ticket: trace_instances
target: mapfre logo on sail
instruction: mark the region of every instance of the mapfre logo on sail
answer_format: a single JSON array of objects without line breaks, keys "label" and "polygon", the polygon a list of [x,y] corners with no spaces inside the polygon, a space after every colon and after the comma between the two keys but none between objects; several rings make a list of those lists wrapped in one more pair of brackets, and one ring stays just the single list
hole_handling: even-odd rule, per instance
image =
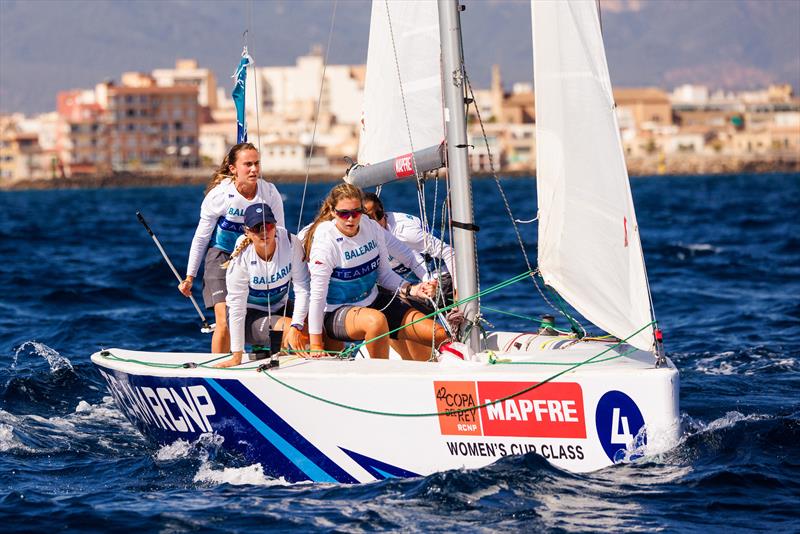
[{"label": "mapfre logo on sail", "polygon": [[[578,383],[548,383],[525,391],[536,384],[524,382],[434,382],[438,412],[453,412],[438,416],[442,435],[456,435],[555,438],[586,438],[586,430],[582,390]],[[477,409],[469,408],[483,405],[487,405]]]}]

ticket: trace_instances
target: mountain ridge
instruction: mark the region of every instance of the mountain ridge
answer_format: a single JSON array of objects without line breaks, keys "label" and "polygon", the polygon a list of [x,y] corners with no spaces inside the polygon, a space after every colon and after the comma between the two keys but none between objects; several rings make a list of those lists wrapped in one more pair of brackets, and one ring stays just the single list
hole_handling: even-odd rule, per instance
[{"label": "mountain ridge", "polygon": [[[238,2],[173,0],[168,2],[40,1],[0,0],[0,112],[40,112],[54,109],[57,91],[75,88],[88,88],[105,79],[118,79],[123,71],[170,68],[178,58],[196,58],[201,66],[213,69],[220,85],[227,86],[244,44],[243,28],[251,27],[246,37],[258,65],[291,65],[315,44],[326,44],[335,5],[336,15],[329,60],[333,64],[363,64],[366,59],[370,5],[367,0],[334,3],[320,0],[257,2]],[[790,0],[757,1],[753,0],[709,1],[608,0],[603,2],[602,23],[612,81],[617,86],[659,86],[667,89],[682,83],[698,83],[725,89],[749,89],[773,83],[791,83],[796,89],[800,87],[800,2]],[[491,0],[480,2],[468,0],[462,18],[467,66],[475,86],[488,87],[491,64],[500,64],[505,83],[532,80],[529,3]]]}]

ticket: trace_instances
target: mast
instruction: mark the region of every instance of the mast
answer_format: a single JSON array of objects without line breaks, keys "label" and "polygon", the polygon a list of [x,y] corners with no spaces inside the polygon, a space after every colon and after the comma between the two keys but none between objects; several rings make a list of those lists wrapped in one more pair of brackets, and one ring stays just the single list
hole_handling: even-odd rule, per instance
[{"label": "mast", "polygon": [[[439,0],[438,5],[442,57],[443,89],[445,100],[445,109],[448,173],[451,189],[451,221],[456,262],[455,285],[461,299],[478,293],[475,233],[477,229],[473,222],[471,186],[468,161],[463,64],[461,30],[458,0]],[[469,322],[473,323],[479,313],[479,301],[475,298],[459,307]],[[476,352],[480,350],[479,330],[472,327],[467,344]]]}]

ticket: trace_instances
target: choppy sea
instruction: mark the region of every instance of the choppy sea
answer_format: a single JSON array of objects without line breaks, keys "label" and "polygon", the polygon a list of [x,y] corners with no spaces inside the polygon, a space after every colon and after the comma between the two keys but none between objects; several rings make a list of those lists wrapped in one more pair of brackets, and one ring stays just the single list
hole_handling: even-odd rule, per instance
[{"label": "choppy sea", "polygon": [[[99,348],[112,346],[162,351],[208,351],[209,339],[200,333],[192,307],[177,291],[175,280],[133,213],[141,209],[182,272],[202,199],[202,187],[0,193],[0,376],[0,531],[226,531],[280,530],[361,531],[682,531],[800,531],[800,175],[641,177],[631,180],[656,312],[664,331],[667,353],[681,371],[682,440],[673,450],[581,476],[561,471],[534,454],[505,458],[483,469],[448,471],[417,479],[394,479],[366,485],[292,484],[266,477],[259,465],[241,465],[224,453],[214,439],[157,447],[144,440],[118,410],[88,356]],[[526,270],[493,180],[474,181],[481,282],[485,287]],[[535,315],[548,311],[531,287],[518,287],[510,295],[492,294],[483,303],[522,314]],[[527,220],[535,218],[535,182],[530,179],[502,180],[516,218]],[[384,198],[390,210],[417,212],[415,189],[397,185],[384,188]],[[290,226],[296,225],[303,185],[280,185]],[[330,185],[311,185],[303,219],[307,222]],[[488,319],[499,329],[530,329],[522,319],[488,313]],[[521,226],[526,247],[535,259],[536,228],[534,223]]]}]

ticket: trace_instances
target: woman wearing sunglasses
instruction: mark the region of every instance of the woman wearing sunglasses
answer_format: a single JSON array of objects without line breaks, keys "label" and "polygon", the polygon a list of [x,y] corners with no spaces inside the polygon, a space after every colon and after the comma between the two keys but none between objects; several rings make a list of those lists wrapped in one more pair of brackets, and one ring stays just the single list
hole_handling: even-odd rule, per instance
[{"label": "woman wearing sunglasses", "polygon": [[[262,203],[248,206],[243,215],[244,234],[225,266],[227,290],[226,302],[228,307],[232,357],[216,366],[229,367],[241,364],[245,343],[256,345],[270,345],[270,330],[282,331],[282,346],[304,351],[309,337],[303,331],[308,308],[309,273],[303,258],[302,243],[284,228],[276,226],[276,218],[268,205]],[[294,305],[288,298],[290,283],[294,289],[295,298]]]},{"label": "woman wearing sunglasses", "polygon": [[237,239],[243,232],[243,216],[246,208],[252,204],[265,203],[270,206],[279,226],[284,226],[283,201],[276,187],[260,177],[260,158],[255,146],[249,143],[240,143],[231,148],[209,184],[200,211],[200,219],[191,244],[186,277],[178,286],[180,293],[190,297],[194,279],[199,269],[201,259],[205,254],[205,265],[203,281],[203,295],[205,306],[214,310],[216,326],[212,339],[211,351],[215,353],[229,352],[230,336],[227,328],[225,299],[226,295],[225,270],[220,266],[229,259]]},{"label": "woman wearing sunglasses", "polygon": [[[365,193],[364,198],[365,214],[382,226],[393,239],[412,251],[414,255],[411,260],[414,265],[424,265],[427,259],[435,259],[439,265],[444,264],[444,269],[437,268],[438,291],[445,300],[439,302],[439,308],[454,301],[454,292],[452,279],[455,257],[452,247],[425,229],[419,218],[409,214],[398,212],[387,212],[380,198],[375,193]],[[418,269],[412,269],[404,258],[394,255],[390,259],[392,269],[405,279],[413,283],[431,278],[423,267],[423,276],[418,273]],[[410,298],[407,302],[427,315],[434,311],[431,300]]]},{"label": "woman wearing sunglasses", "polygon": [[[324,350],[323,328],[328,337],[340,341],[370,340],[422,318],[422,314],[396,298],[397,292],[409,295],[432,295],[436,288],[435,281],[413,285],[405,281],[390,268],[387,251],[385,231],[376,223],[367,217],[363,217],[362,192],[358,187],[344,183],[334,187],[324,201],[316,218],[305,234],[305,251],[311,277],[309,315],[310,344],[312,352]],[[366,346],[372,358],[388,358],[390,344],[404,359],[427,360],[431,357],[431,346],[437,347],[448,339],[443,328],[429,318],[374,341]],[[393,292],[379,295],[377,284]]]}]

